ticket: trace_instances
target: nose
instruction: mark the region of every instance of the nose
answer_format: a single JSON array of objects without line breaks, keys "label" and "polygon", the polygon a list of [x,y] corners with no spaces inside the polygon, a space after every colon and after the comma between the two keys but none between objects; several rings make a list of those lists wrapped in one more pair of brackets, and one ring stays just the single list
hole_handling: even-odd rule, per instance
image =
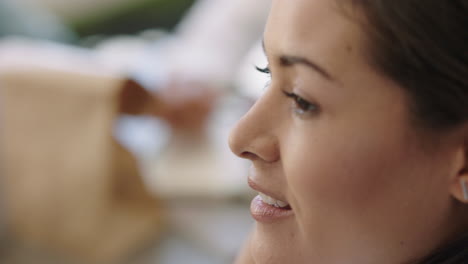
[{"label": "nose", "polygon": [[233,153],[242,158],[248,159],[259,162],[274,163],[280,159],[280,154],[277,134],[275,133],[276,129],[274,125],[280,122],[275,118],[272,105],[266,94],[261,98],[260,98],[248,112],[236,125],[231,131],[229,139],[229,145]]}]

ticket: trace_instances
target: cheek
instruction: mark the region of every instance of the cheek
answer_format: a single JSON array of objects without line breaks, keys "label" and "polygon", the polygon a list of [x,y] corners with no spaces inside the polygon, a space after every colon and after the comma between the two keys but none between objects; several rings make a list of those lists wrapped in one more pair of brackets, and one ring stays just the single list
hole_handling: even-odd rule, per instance
[{"label": "cheek", "polygon": [[335,98],[333,105],[327,108],[336,110],[332,113],[325,112],[314,120],[296,121],[284,135],[287,142],[282,155],[285,172],[292,193],[298,194],[294,198],[305,204],[313,205],[318,208],[323,205],[329,208],[335,207],[341,210],[348,208],[356,212],[378,204],[378,199],[384,199],[386,195],[391,196],[394,191],[406,180],[403,176],[413,169],[407,157],[417,157],[413,153],[417,147],[412,140],[413,136],[407,120],[408,115],[403,94],[393,89],[368,89],[364,91],[358,90],[354,93]]},{"label": "cheek", "polygon": [[290,147],[283,157],[285,172],[289,186],[299,204],[299,213],[309,213],[305,210],[312,208],[320,208],[324,206],[328,208],[336,208],[341,211],[349,209],[353,212],[361,212],[380,203],[385,203],[385,198],[393,196],[392,192],[398,191],[398,186],[402,185],[403,181],[410,180],[402,176],[412,171],[412,166],[404,160],[411,156],[410,144],[404,135],[397,128],[391,131],[386,127],[380,131],[363,128],[345,133],[347,127],[360,127],[344,125],[333,127],[325,127],[319,130],[298,130],[289,136]]}]

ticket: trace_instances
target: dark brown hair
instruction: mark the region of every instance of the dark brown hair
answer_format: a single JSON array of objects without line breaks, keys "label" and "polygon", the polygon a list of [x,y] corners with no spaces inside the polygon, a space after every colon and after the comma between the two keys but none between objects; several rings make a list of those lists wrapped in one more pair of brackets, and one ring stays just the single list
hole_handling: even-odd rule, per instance
[{"label": "dark brown hair", "polygon": [[348,0],[360,11],[365,15],[365,27],[369,40],[369,62],[384,74],[408,91],[412,103],[411,107],[418,122],[426,127],[439,130],[447,129],[462,124],[468,120],[468,0]]},{"label": "dark brown hair", "polygon": [[431,254],[417,264],[464,264],[468,263],[468,234],[465,235],[455,240],[448,244],[443,246],[436,250]]},{"label": "dark brown hair", "polygon": [[[351,3],[352,10],[364,15],[363,27],[366,31],[368,39],[368,62],[383,74],[394,81],[407,91],[414,119],[420,127],[434,131],[444,131],[468,123],[468,0],[349,0],[345,3]],[[436,250],[424,259],[417,262],[421,264],[468,264],[468,233]]]}]

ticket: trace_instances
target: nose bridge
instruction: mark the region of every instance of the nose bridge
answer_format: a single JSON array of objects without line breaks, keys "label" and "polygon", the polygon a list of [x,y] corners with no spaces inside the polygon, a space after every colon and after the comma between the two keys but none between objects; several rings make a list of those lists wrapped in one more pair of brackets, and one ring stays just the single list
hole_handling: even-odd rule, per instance
[{"label": "nose bridge", "polygon": [[275,113],[276,108],[271,94],[266,93],[262,96],[241,120],[237,124],[231,132],[229,142],[232,151],[237,155],[243,158],[254,159],[260,159],[266,162],[273,162],[279,160],[278,135],[276,135],[275,123],[280,121],[276,120]]}]

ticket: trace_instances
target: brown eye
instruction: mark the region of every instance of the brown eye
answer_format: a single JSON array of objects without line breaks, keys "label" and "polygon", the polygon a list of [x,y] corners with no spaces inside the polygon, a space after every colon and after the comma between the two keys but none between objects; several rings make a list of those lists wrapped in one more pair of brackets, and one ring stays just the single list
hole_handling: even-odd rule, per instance
[{"label": "brown eye", "polygon": [[298,114],[303,114],[312,112],[316,112],[318,110],[318,106],[314,104],[307,101],[301,97],[294,93],[291,93],[284,91],[283,92],[287,97],[292,99],[294,102],[296,107],[295,112]]}]

